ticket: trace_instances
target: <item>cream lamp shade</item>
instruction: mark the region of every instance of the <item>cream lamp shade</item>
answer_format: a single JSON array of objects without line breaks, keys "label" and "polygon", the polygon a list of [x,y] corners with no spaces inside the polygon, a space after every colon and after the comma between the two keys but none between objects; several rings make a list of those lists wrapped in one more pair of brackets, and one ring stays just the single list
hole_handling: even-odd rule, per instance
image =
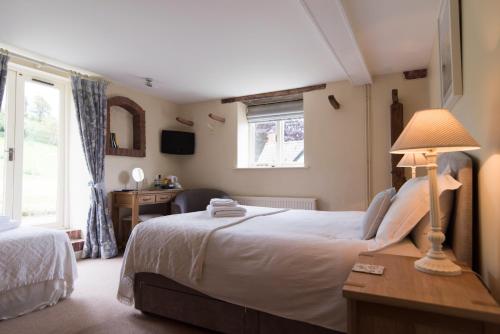
[{"label": "cream lamp shade", "polygon": [[396,166],[399,167],[423,167],[427,165],[427,161],[425,157],[422,153],[406,153]]},{"label": "cream lamp shade", "polygon": [[412,178],[416,178],[416,168],[419,167],[423,167],[427,165],[427,160],[425,156],[421,153],[405,153],[403,157],[399,162],[396,167],[409,167],[411,168],[411,172]]},{"label": "cream lamp shade", "polygon": [[441,152],[460,151],[479,149],[479,145],[470,135],[457,119],[446,109],[430,109],[416,112],[413,116],[410,121],[394,144],[391,149],[391,153],[396,154],[401,154],[410,152],[425,153],[432,151],[437,153]]},{"label": "cream lamp shade", "polygon": [[415,262],[415,268],[423,272],[436,275],[461,275],[461,267],[451,261],[443,251],[442,246],[445,236],[441,229],[437,176],[437,155],[442,152],[461,151],[479,149],[479,145],[455,117],[447,109],[430,109],[416,112],[390,150],[392,154],[424,153],[428,177],[430,210],[431,230],[428,234],[428,238],[432,246],[425,256]]}]

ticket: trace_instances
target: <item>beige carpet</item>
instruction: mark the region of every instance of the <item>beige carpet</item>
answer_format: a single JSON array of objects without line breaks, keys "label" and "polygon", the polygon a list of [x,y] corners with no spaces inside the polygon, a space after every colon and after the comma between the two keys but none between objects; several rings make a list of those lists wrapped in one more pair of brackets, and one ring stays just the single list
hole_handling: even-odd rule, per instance
[{"label": "beige carpet", "polygon": [[0,333],[5,334],[11,333],[15,334],[34,333],[38,334],[89,333],[103,334],[108,333],[132,334],[139,333],[198,334],[210,332],[163,318],[144,315],[132,307],[121,304],[115,297],[117,288],[121,263],[121,258],[105,260],[82,260],[78,262],[78,269],[79,277],[76,283],[75,290],[70,298],[64,300],[53,306],[13,319],[0,322]]}]

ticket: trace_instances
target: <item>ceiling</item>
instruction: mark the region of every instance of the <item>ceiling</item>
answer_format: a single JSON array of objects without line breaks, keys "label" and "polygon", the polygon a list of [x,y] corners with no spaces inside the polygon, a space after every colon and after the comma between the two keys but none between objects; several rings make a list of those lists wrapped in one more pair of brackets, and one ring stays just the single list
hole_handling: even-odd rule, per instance
[{"label": "ceiling", "polygon": [[[0,0],[0,43],[99,74],[130,87],[134,87],[177,103],[186,103],[293,88],[350,78],[341,59],[320,31],[300,0],[212,0],[208,2],[192,0],[142,0],[93,0],[79,1],[57,0]],[[439,0],[351,0],[345,1],[333,0],[343,5],[367,67],[372,75],[426,67],[430,56],[434,33],[433,29]],[[144,77],[152,77],[154,88],[144,87]],[[326,0],[306,0],[318,4],[320,10]]]},{"label": "ceiling", "polygon": [[440,0],[343,0],[342,2],[347,13],[353,30],[368,67],[372,75],[386,74],[424,68],[428,67],[436,30],[436,23]]}]

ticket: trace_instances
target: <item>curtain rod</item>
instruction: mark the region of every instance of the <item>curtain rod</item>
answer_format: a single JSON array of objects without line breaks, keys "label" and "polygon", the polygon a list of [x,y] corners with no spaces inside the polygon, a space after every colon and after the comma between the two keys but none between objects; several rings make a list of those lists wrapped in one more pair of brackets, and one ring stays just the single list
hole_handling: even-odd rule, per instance
[{"label": "curtain rod", "polygon": [[101,77],[92,77],[88,75],[72,70],[67,69],[59,66],[48,63],[20,54],[13,52],[3,48],[0,48],[0,54],[3,54],[31,62],[41,67],[49,67],[61,72],[65,73],[70,76],[76,75],[77,76],[83,77],[87,79],[94,80],[102,80],[109,84],[109,81]]}]

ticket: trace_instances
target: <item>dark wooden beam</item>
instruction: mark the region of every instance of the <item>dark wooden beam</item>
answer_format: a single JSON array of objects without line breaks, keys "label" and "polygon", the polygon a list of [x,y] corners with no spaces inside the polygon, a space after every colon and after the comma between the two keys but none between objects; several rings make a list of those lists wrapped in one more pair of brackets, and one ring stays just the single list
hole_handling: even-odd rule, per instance
[{"label": "dark wooden beam", "polygon": [[221,104],[222,103],[243,102],[253,100],[284,96],[300,94],[306,92],[317,90],[324,89],[326,88],[326,84],[318,84],[320,85],[315,85],[297,88],[285,90],[271,92],[256,94],[237,97],[225,98],[221,100]]},{"label": "dark wooden beam", "polygon": [[223,123],[225,123],[226,119],[223,117],[216,115],[212,113],[209,113],[208,117],[216,121]]},{"label": "dark wooden beam", "polygon": [[397,89],[392,89],[392,99],[393,103],[397,103],[399,102],[398,91]]},{"label": "dark wooden beam", "polygon": [[334,95],[330,95],[329,94],[328,99],[333,108],[337,110],[340,109],[340,105],[338,101],[336,99]]},{"label": "dark wooden beam", "polygon": [[190,127],[194,126],[194,122],[180,117],[176,117],[176,121],[187,126],[192,126]]},{"label": "dark wooden beam", "polygon": [[[403,130],[404,125],[403,122],[403,104],[399,102],[398,91],[397,89],[392,89],[392,100],[393,102],[390,107],[391,119],[390,117],[391,127],[391,146],[395,142]],[[404,174],[404,168],[397,167],[397,165],[402,156],[403,155],[399,155],[391,154],[391,163],[392,185],[398,190],[403,184],[406,180]]]},{"label": "dark wooden beam", "polygon": [[427,69],[420,69],[416,70],[406,71],[403,72],[405,77],[405,79],[410,80],[422,78],[425,78],[427,75]]},{"label": "dark wooden beam", "polygon": [[303,98],[302,94],[295,94],[291,95],[274,97],[261,98],[257,99],[248,100],[241,102],[249,106],[262,105],[276,103],[285,102],[298,101],[303,99]]}]

